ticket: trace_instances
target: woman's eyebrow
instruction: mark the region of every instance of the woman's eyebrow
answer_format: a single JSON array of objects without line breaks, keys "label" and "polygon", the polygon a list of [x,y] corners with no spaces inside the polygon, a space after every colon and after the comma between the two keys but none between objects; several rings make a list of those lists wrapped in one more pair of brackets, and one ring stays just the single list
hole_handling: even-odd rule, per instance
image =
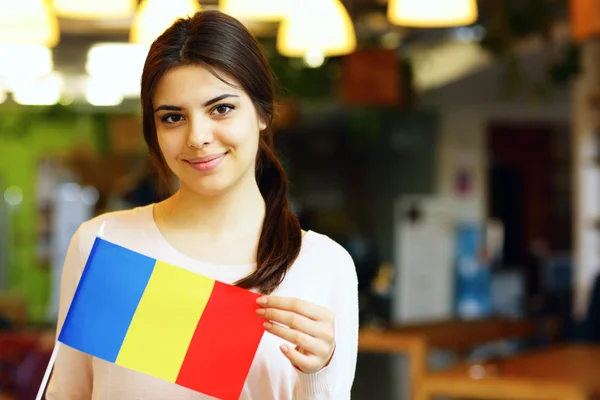
[{"label": "woman's eyebrow", "polygon": [[[207,107],[215,103],[227,98],[234,97],[239,97],[238,95],[230,94],[223,94],[207,101],[203,104],[203,107]],[[162,110],[167,111],[182,111],[183,109],[182,107],[171,105],[161,105],[154,110],[154,112],[157,112]]]},{"label": "woman's eyebrow", "polygon": [[239,97],[239,96],[232,94],[223,94],[205,102],[203,105],[205,107],[209,106],[226,98],[233,97]]},{"label": "woman's eyebrow", "polygon": [[183,109],[182,107],[170,105],[162,105],[160,106],[153,111],[156,112],[163,110],[170,111],[182,111]]}]

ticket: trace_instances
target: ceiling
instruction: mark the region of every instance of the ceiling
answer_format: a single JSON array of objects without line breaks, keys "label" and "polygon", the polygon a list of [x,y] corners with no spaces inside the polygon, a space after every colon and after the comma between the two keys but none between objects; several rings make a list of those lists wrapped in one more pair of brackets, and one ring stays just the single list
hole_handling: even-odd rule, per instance
[{"label": "ceiling", "polygon": [[[67,73],[83,73],[87,51],[91,44],[98,42],[114,41],[127,42],[129,31],[132,21],[132,17],[118,20],[90,21],[60,18],[61,36],[60,44],[54,49],[54,60],[56,68]],[[415,30],[407,29],[395,26],[389,23],[386,16],[387,4],[388,0],[342,0],[347,10],[354,22],[357,36],[364,37],[380,36],[391,31],[396,32],[407,42],[434,43],[447,38],[448,30],[441,29]],[[246,23],[250,30],[258,37],[275,37],[278,25],[272,23]],[[200,0],[202,7],[208,9],[218,9],[218,0]]]},{"label": "ceiling", "polygon": [[[354,22],[357,36],[362,39],[379,39],[393,31],[400,52],[412,51],[416,71],[417,89],[425,90],[448,83],[489,64],[491,58],[473,41],[457,41],[457,29],[408,29],[395,26],[389,23],[386,16],[387,0],[342,0]],[[87,53],[91,45],[98,42],[127,42],[133,16],[118,20],[77,20],[61,18],[59,22],[61,30],[60,44],[53,49],[53,54],[55,69],[71,79],[71,85],[78,86],[84,85],[81,81],[85,76],[85,68]],[[277,30],[277,24],[261,23],[247,23],[248,28],[258,37],[274,37]],[[204,9],[217,8],[218,0],[199,0]],[[490,0],[480,0],[480,4]],[[480,14],[485,17],[485,9]]]}]

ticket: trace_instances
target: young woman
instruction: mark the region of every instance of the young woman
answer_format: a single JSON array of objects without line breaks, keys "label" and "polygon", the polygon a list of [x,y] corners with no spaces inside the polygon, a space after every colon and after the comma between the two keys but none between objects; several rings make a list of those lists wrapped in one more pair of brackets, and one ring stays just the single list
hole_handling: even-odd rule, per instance
[{"label": "young woman", "polygon": [[[328,399],[349,400],[354,376],[357,352],[358,322],[357,278],[353,260],[342,247],[327,237],[312,231],[303,232],[286,198],[287,184],[282,167],[274,154],[270,130],[274,109],[274,90],[269,66],[256,40],[238,21],[217,11],[203,11],[188,19],[179,20],[153,43],[144,67],[141,92],[144,136],[151,156],[164,178],[172,173],[179,179],[179,188],[173,196],[162,202],[145,207],[102,215],[83,224],[74,236],[64,265],[58,326],[60,330],[98,229],[104,223],[104,238],[144,254],[225,282],[262,293],[257,308],[265,320],[266,333],[260,344],[241,396],[244,400]],[[47,394],[48,400],[200,400],[208,397],[179,386],[105,362],[63,346],[59,352]]]}]

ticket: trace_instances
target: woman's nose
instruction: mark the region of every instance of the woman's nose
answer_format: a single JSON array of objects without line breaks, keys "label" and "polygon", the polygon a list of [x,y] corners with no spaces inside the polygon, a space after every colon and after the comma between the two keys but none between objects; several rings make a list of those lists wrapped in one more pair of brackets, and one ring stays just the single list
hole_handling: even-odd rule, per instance
[{"label": "woman's nose", "polygon": [[211,123],[204,121],[197,120],[193,121],[189,124],[190,129],[188,135],[188,146],[195,148],[201,148],[209,144],[213,141],[214,137],[212,130],[213,128]]}]

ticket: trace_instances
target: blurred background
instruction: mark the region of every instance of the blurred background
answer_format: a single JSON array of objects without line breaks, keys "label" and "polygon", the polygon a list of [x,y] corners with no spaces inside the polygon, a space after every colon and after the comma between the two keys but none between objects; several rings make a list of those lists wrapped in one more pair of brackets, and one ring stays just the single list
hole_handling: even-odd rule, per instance
[{"label": "blurred background", "polygon": [[600,5],[594,0],[200,0],[0,0],[0,394],[0,398],[33,400],[52,348],[62,262],[71,236],[82,222],[104,212],[149,204],[162,198],[141,134],[139,82],[149,43],[177,18],[199,9],[218,9],[240,18],[261,42],[278,79],[278,102],[275,129],[277,147],[291,183],[290,198],[303,227],[331,236],[348,250],[356,263],[360,289],[361,342],[353,399],[501,398],[506,399],[588,399],[599,393],[600,294],[598,289],[600,209]]}]

